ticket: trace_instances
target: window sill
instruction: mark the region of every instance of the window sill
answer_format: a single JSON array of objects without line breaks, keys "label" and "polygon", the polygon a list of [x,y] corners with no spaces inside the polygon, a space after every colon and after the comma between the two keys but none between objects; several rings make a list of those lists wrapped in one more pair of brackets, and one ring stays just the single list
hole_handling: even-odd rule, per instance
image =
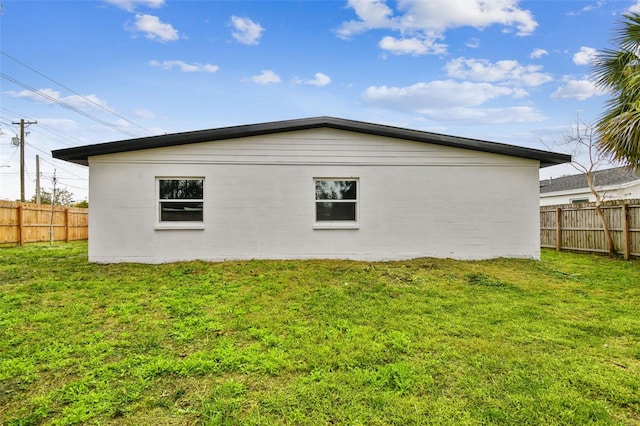
[{"label": "window sill", "polygon": [[175,222],[177,223],[160,223],[155,225],[154,229],[157,230],[205,230],[204,223],[193,223],[191,222],[181,223]]},{"label": "window sill", "polygon": [[344,223],[336,222],[329,222],[325,223],[319,222],[313,224],[313,229],[321,230],[344,229],[355,230],[360,228],[359,223],[351,222]]}]

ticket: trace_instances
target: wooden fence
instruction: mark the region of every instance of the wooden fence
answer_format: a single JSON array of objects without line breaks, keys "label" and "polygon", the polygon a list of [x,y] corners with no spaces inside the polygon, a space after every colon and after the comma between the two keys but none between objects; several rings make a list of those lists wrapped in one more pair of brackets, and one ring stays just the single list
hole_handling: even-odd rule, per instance
[{"label": "wooden fence", "polygon": [[52,214],[52,205],[44,205],[4,201],[0,201],[0,245],[15,244],[23,244],[33,242],[42,242],[49,241],[53,230],[53,241],[61,241],[84,240],[88,239],[88,209],[58,206],[54,206]]},{"label": "wooden fence", "polygon": [[[586,203],[579,205],[546,206],[540,207],[540,224],[541,246],[560,250],[608,253],[605,235],[600,219],[596,211],[594,203]],[[602,210],[610,230],[616,251],[623,255],[626,260],[632,257],[640,257],[640,200],[616,200],[603,203]]]}]

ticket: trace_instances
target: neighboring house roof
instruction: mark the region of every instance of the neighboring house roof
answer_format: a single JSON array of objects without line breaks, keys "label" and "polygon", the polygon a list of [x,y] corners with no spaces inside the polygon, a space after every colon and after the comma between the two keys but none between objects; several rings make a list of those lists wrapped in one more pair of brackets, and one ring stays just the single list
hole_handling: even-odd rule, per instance
[{"label": "neighboring house roof", "polygon": [[[635,181],[640,180],[640,172],[635,172],[625,167],[619,167],[609,169],[596,171],[592,173],[594,183],[596,187],[604,187],[618,185],[623,185]],[[553,179],[548,179],[540,181],[540,194],[546,193],[575,190],[580,189],[588,189],[586,174],[571,175]]]},{"label": "neighboring house roof", "polygon": [[540,161],[540,168],[570,162],[572,156],[557,153],[474,139],[459,137],[370,123],[330,117],[315,117],[310,118],[271,122],[161,135],[56,150],[52,151],[52,157],[83,165],[88,165],[88,157],[92,156],[187,144],[270,134],[284,132],[320,128],[324,127],[440,145],[474,150],[536,160]]}]

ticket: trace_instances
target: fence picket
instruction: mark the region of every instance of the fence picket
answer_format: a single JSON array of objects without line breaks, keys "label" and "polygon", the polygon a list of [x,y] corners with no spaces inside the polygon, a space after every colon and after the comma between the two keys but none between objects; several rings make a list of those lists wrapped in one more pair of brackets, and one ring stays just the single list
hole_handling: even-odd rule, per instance
[{"label": "fence picket", "polygon": [[[6,201],[0,200],[0,245],[15,244],[21,245],[32,242],[45,242],[50,240],[50,234],[52,209],[50,205],[44,205]],[[53,241],[63,241],[84,240],[88,239],[88,209],[71,207],[55,206],[53,210]]]},{"label": "fence picket", "polygon": [[[541,247],[547,247],[562,250],[601,253],[607,253],[607,245],[603,227],[597,214],[594,203],[576,205],[546,206],[540,207],[540,233]],[[625,260],[633,256],[640,257],[640,200],[615,200],[603,203],[602,208],[610,230],[616,251],[624,255]]]}]

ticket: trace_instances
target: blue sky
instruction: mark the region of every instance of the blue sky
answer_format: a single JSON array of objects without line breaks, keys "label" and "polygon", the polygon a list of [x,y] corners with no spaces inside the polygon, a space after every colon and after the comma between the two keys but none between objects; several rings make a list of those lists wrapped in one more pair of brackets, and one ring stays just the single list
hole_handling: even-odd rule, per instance
[{"label": "blue sky", "polygon": [[[589,124],[602,112],[608,95],[598,92],[589,78],[594,52],[610,46],[611,35],[622,14],[640,9],[640,1],[392,0],[254,0],[202,1],[158,0],[48,1],[2,0],[0,38],[2,78],[0,82],[0,199],[19,199],[19,152],[10,142],[20,130],[14,123],[22,118],[39,122],[26,129],[26,198],[35,194],[35,155],[41,156],[42,186],[50,189],[55,168],[59,187],[68,189],[78,201],[87,198],[87,168],[51,159],[50,150],[142,136],[323,115],[373,122],[542,149],[561,143],[578,116]],[[541,170],[541,177],[559,176],[573,170],[557,167]]]}]

